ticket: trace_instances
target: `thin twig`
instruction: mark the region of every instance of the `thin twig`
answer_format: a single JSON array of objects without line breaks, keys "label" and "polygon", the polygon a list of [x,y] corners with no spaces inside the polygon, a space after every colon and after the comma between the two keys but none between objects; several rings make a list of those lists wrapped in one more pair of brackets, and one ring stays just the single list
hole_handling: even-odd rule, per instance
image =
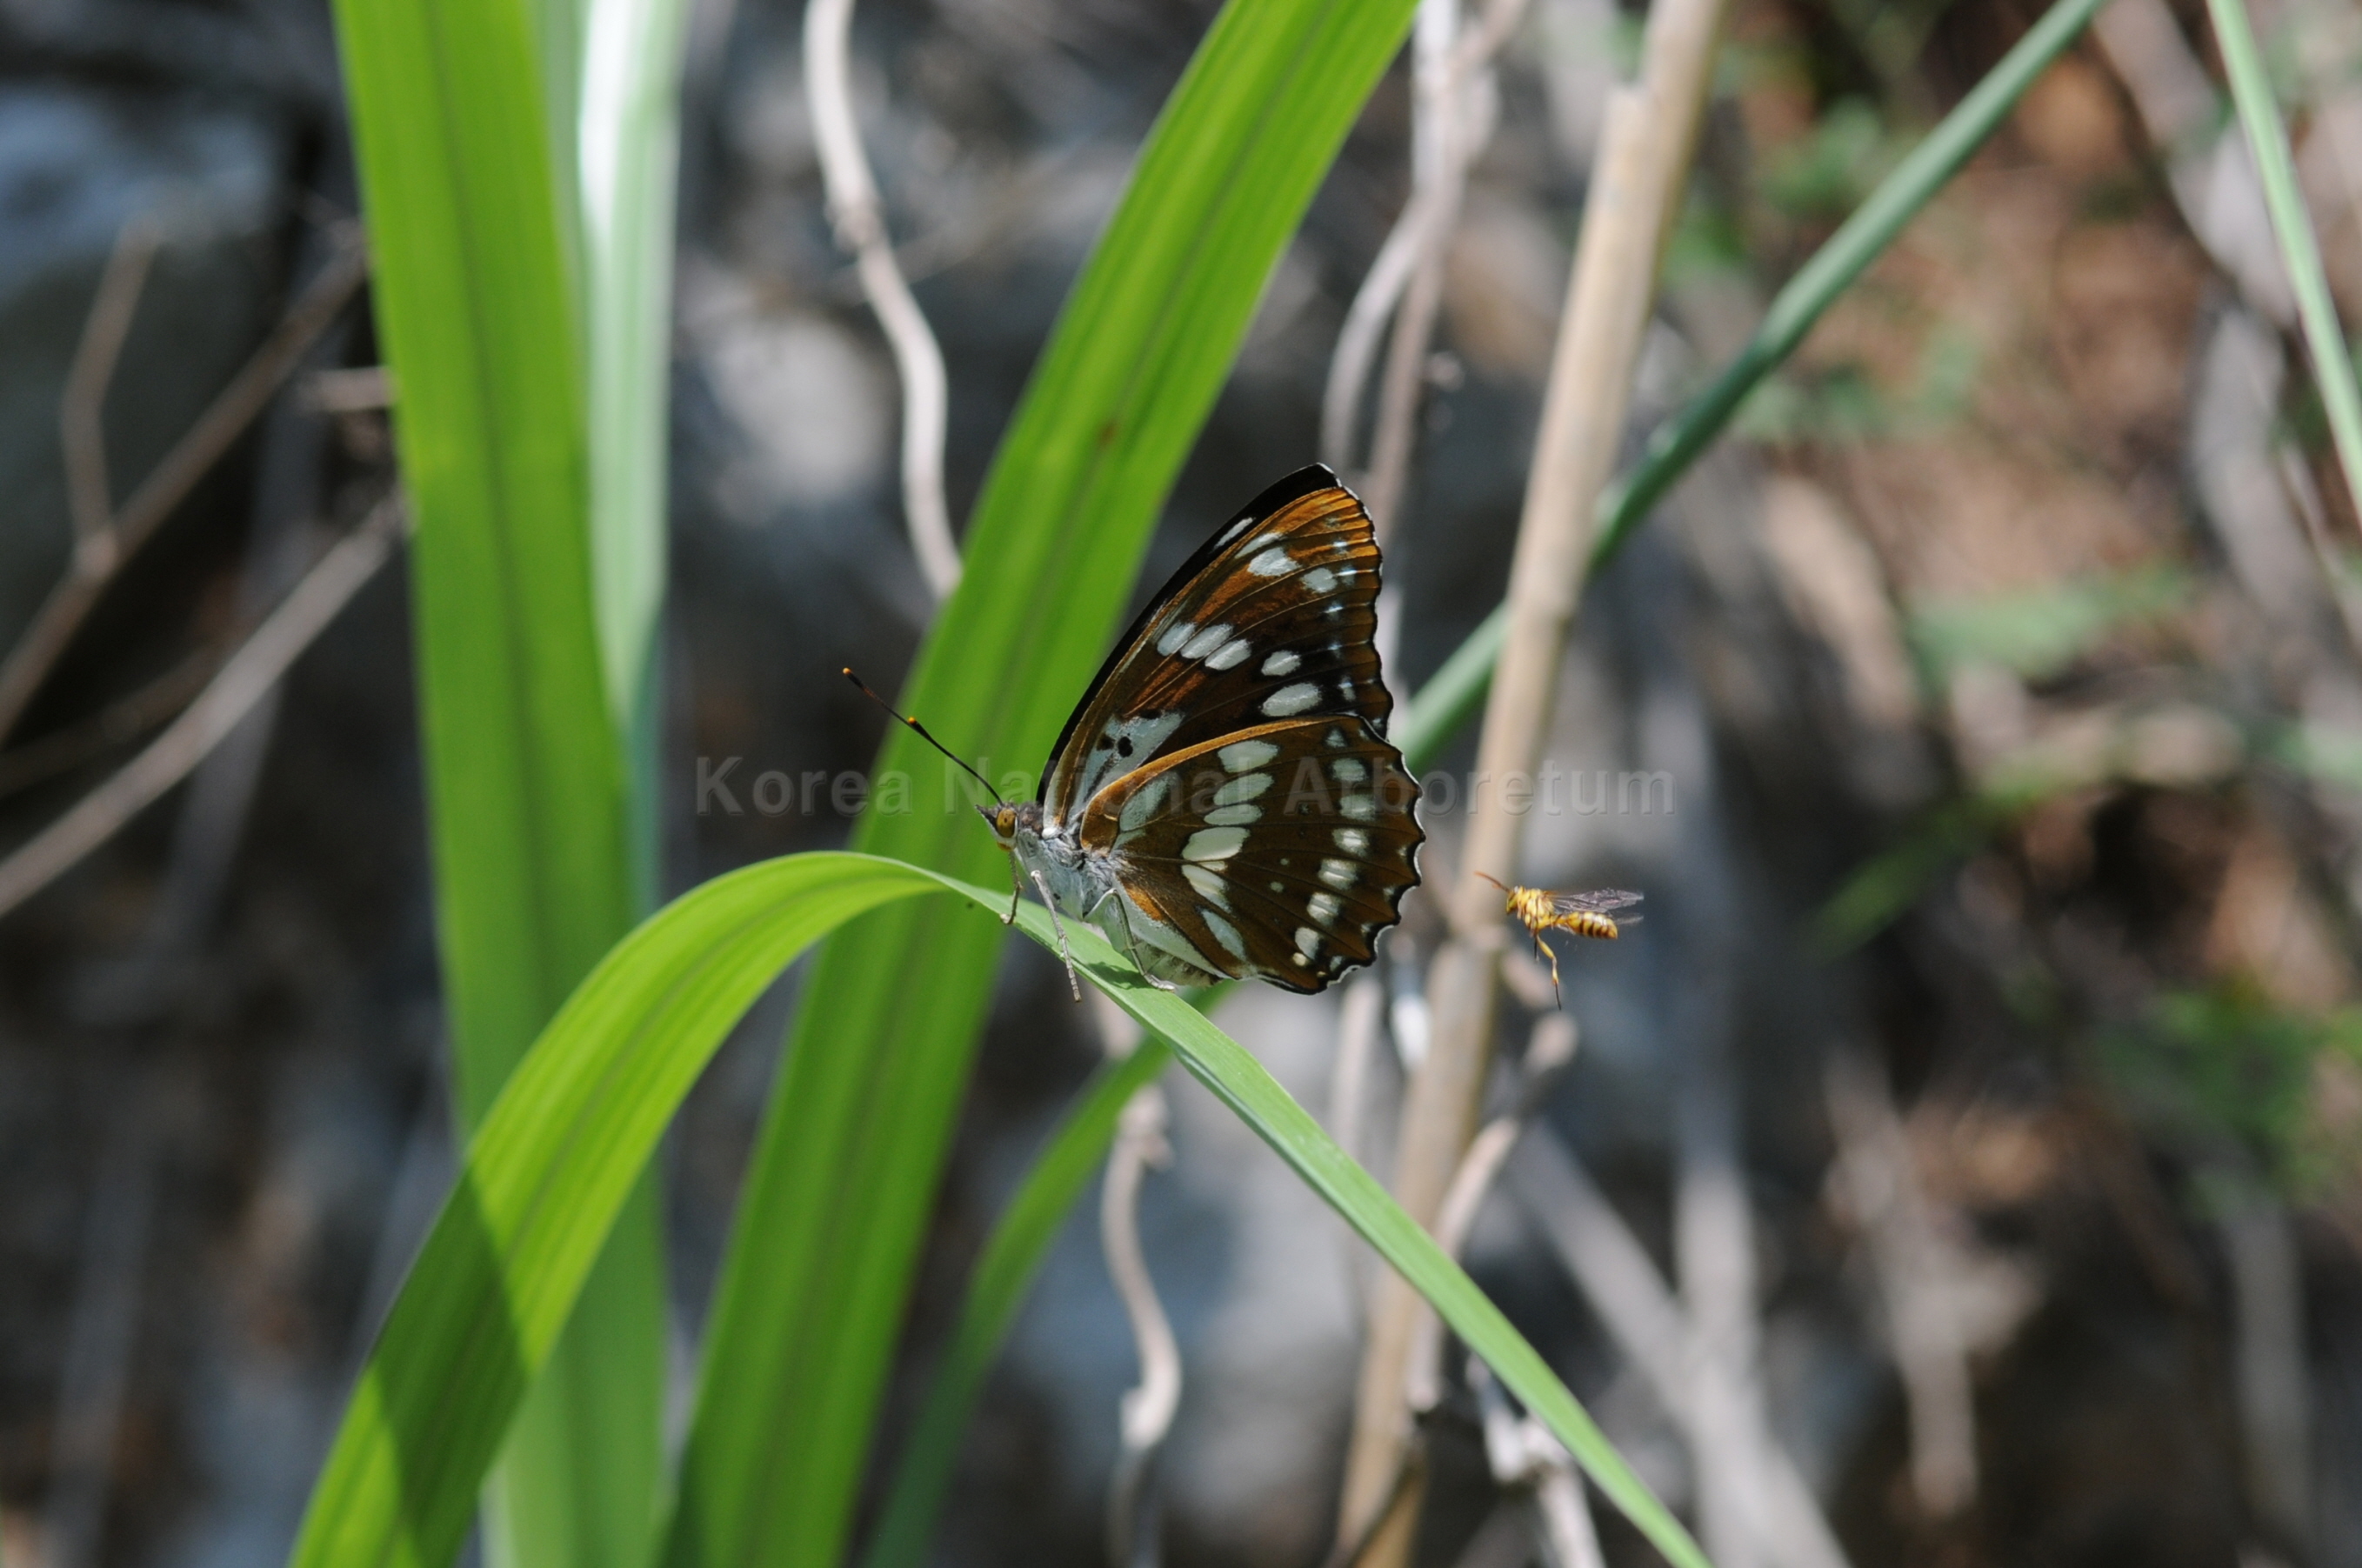
[{"label": "thin twig", "polygon": [[[1173,1156],[1166,1134],[1170,1113],[1160,1088],[1150,1082],[1131,1095],[1120,1115],[1102,1188],[1101,1237],[1106,1262],[1132,1331],[1142,1370],[1139,1384],[1124,1395],[1119,1411],[1120,1449],[1109,1484],[1106,1519],[1109,1568],[1153,1568],[1160,1557],[1150,1473],[1177,1410],[1183,1378],[1179,1349],[1147,1265],[1139,1233],[1138,1205],[1145,1171],[1168,1166]],[[1140,1023],[1096,989],[1089,994],[1104,1055],[1111,1061],[1130,1057],[1142,1038]]]},{"label": "thin twig", "polygon": [[1131,1325],[1141,1362],[1141,1381],[1122,1397],[1120,1414],[1120,1451],[1110,1485],[1107,1523],[1109,1568],[1153,1568],[1158,1558],[1153,1507],[1144,1507],[1149,1469],[1170,1430],[1181,1393],[1182,1369],[1177,1343],[1160,1302],[1140,1243],[1137,1206],[1144,1171],[1171,1164],[1171,1150],[1165,1135],[1168,1113],[1162,1089],[1152,1083],[1137,1091],[1122,1111],[1102,1191],[1101,1231],[1108,1265]]},{"label": "thin twig", "polygon": [[60,819],[0,862],[0,915],[7,914],[65,872],[192,771],[273,688],[291,665],[387,559],[405,521],[406,510],[398,496],[390,496],[320,560],[233,656],[189,708],[137,758],[85,797]]},{"label": "thin twig", "polygon": [[1492,130],[1490,63],[1523,18],[1529,0],[1491,0],[1474,29],[1457,32],[1457,0],[1430,0],[1421,7],[1416,43],[1415,138],[1411,193],[1352,303],[1334,351],[1323,399],[1320,447],[1323,460],[1342,473],[1355,469],[1354,427],[1379,341],[1390,317],[1396,321],[1364,497],[1382,533],[1393,527],[1407,471],[1417,403],[1441,292],[1443,263],[1464,193],[1466,173]]},{"label": "thin twig", "polygon": [[307,287],[265,340],[106,525],[103,544],[77,550],[66,575],[50,591],[0,668],[0,740],[8,734],[112,580],[252,421],[367,277],[367,257],[356,233]]},{"label": "thin twig", "polygon": [[1555,1568],[1606,1568],[1579,1473],[1569,1453],[1542,1423],[1515,1410],[1487,1367],[1472,1355],[1468,1377],[1478,1399],[1488,1465],[1497,1485],[1529,1491],[1548,1562]]},{"label": "thin twig", "polygon": [[[230,879],[281,706],[276,689],[255,705],[196,768],[180,802],[169,856],[149,908],[146,929],[126,955],[94,961],[78,976],[79,1013],[94,1021],[130,1023],[171,1008],[195,970],[194,957]],[[308,563],[307,521],[321,511],[330,431],[290,390],[264,419],[258,441],[251,519],[235,606],[241,630],[259,623],[301,577]],[[306,352],[306,362],[316,367],[341,358],[350,322],[342,315]],[[316,230],[307,246],[312,265],[325,265],[337,241]]]},{"label": "thin twig", "polygon": [[901,473],[906,520],[922,572],[938,601],[947,598],[959,580],[960,564],[944,487],[944,452],[947,417],[947,378],[941,349],[900,268],[887,232],[879,196],[863,149],[850,93],[849,39],[853,0],[811,0],[805,15],[804,64],[814,136],[838,242],[855,254],[865,291],[893,352],[903,390]]},{"label": "thin twig", "polygon": [[[1505,1162],[1574,1057],[1578,1038],[1574,1021],[1555,1010],[1537,1020],[1522,1069],[1522,1081],[1516,1103],[1505,1113],[1485,1126],[1471,1143],[1449,1187],[1431,1230],[1438,1245],[1455,1259],[1461,1253],[1485,1197],[1489,1194]],[[1414,1413],[1433,1408],[1440,1400],[1442,1330],[1431,1313],[1421,1320],[1419,1338],[1406,1382],[1406,1396]]]},{"label": "thin twig", "polygon": [[218,649],[202,648],[188,655],[166,672],[89,717],[32,743],[0,753],[0,797],[11,795],[64,773],[163,723],[186,705],[219,665]]},{"label": "thin twig", "polygon": [[[1693,1441],[1697,1419],[1687,1318],[1647,1252],[1564,1143],[1545,1126],[1521,1141],[1507,1172],[1510,1189],[1589,1302],[1609,1336]],[[1847,1561],[1810,1488],[1783,1449],[1766,1432],[1758,1432],[1768,1546],[1785,1568],[1845,1568]]]},{"label": "thin twig", "polygon": [[[1369,1162],[1363,1146],[1370,1065],[1374,1057],[1386,1010],[1385,982],[1378,973],[1365,972],[1355,976],[1346,986],[1338,1014],[1338,1044],[1332,1060],[1328,1122],[1332,1138],[1348,1158],[1365,1165]],[[1348,1226],[1340,1228],[1348,1298],[1358,1313],[1364,1302],[1369,1271],[1364,1243]]]},{"label": "thin twig", "polygon": [[104,434],[104,403],[161,237],[160,227],[143,213],[122,225],[94,295],[60,401],[60,435],[74,547],[73,569],[93,572],[106,570],[112,552],[112,495]]},{"label": "thin twig", "polygon": [[[1705,104],[1726,0],[1661,0],[1649,15],[1640,85],[1616,90],[1608,105],[1543,409],[1512,574],[1507,641],[1489,699],[1479,773],[1496,780],[1534,772],[1591,544],[1592,518],[1617,445],[1652,296],[1659,255]],[[1432,1221],[1471,1137],[1488,1068],[1499,952],[1505,944],[1496,896],[1475,872],[1512,880],[1523,819],[1481,790],[1470,802],[1468,837],[1450,909],[1451,933],[1434,968],[1436,1040],[1406,1094],[1398,1146],[1397,1198],[1416,1220]],[[1350,1534],[1372,1508],[1403,1441],[1402,1401],[1424,1307],[1415,1294],[1392,1276],[1383,1283],[1365,1352],[1341,1515]],[[1385,1568],[1407,1562],[1416,1499],[1372,1559]]]},{"label": "thin twig", "polygon": [[1477,143],[1491,128],[1475,122],[1491,97],[1479,75],[1463,76],[1453,69],[1460,0],[1421,0],[1414,33],[1414,96],[1416,111],[1412,202],[1419,211],[1415,259],[1396,310],[1379,389],[1379,406],[1364,495],[1383,543],[1398,520],[1430,341],[1441,300],[1445,258],[1464,194],[1467,165]]}]

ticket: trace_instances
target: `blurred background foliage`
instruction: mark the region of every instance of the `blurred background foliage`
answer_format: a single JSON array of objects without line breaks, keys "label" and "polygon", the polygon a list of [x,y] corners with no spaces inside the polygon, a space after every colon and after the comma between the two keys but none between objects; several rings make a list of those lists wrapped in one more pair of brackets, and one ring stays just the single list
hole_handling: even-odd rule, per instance
[{"label": "blurred background foliage", "polygon": [[[1750,402],[1662,514],[1589,592],[1551,733],[1552,765],[1579,778],[1661,768],[1675,811],[1584,812],[1582,787],[1529,830],[1528,880],[1643,889],[1650,919],[1612,946],[1566,955],[1580,1046],[1541,1122],[1670,1279],[1682,1280],[1683,1050],[1702,1031],[1727,1035],[1742,1105],[1754,1290],[1749,1367],[1770,1423],[1848,1559],[1872,1563],[2362,1564],[2362,547],[2199,6],[2127,1],[2037,83],[2002,131]],[[453,1168],[406,586],[381,572],[304,655],[275,709],[0,930],[0,1553],[9,1566],[275,1562],[297,1518],[361,1353]],[[850,661],[890,686],[933,610],[900,521],[897,383],[821,193],[801,61],[802,7],[772,0],[703,0],[686,42],[669,345],[672,578],[649,741],[667,894],[750,859],[844,841],[838,781],[867,766],[880,719],[833,673]],[[358,208],[328,12],[312,0],[50,0],[0,7],[0,641],[69,568],[70,463],[59,405],[124,230],[144,217],[160,236],[105,386],[104,467],[130,493],[320,271]],[[950,378],[947,491],[963,520],[1070,281],[1214,8],[1203,0],[870,0],[854,34],[854,94],[889,226]],[[1174,1562],[1314,1563],[1330,1549],[1363,1275],[1334,1221],[1209,1099],[1173,1085],[1170,1170],[1149,1176],[1140,1228],[1187,1371],[1178,1425],[1158,1463],[1166,1557]],[[1388,580],[1401,588],[1397,694],[1418,686],[1498,601],[1604,90],[1629,67],[1638,17],[1601,0],[1540,0],[1502,56],[1496,123],[1458,223]],[[324,547],[382,495],[391,470],[370,317],[356,304],[321,331],[253,425],[111,581],[0,748],[0,828],[12,845],[71,808],[184,704]],[[1766,301],[2036,14],[2014,0],[1739,0],[1643,363],[1633,438],[1682,402],[1744,343]],[[1137,1375],[1087,1212],[1054,1245],[987,1386],[932,1551],[944,1563],[1103,1562],[1119,1401]],[[1203,438],[1184,466],[1142,581],[1267,480],[1313,456],[1328,359],[1354,291],[1401,208],[1413,136],[1407,72],[1380,86],[1278,267]],[[1095,1067],[1098,1032],[1030,948],[1004,959],[920,1264],[878,1441],[864,1459],[873,1499],[926,1395],[981,1242],[1053,1121]],[[1522,1165],[1477,1220],[1473,1271],[1677,1507],[1700,1505],[1685,1429],[1570,1276],[1552,1218],[1573,1212]],[[672,1384],[683,1389],[800,981],[791,974],[723,1051],[664,1155]],[[2320,0],[2257,6],[2299,171],[2347,322],[2362,319],[2362,22]],[[1532,1559],[1516,1483],[1489,1461],[1467,1386],[1437,1423],[1421,1562]],[[1311,1108],[1332,1112],[1336,999],[1243,994],[1220,1018]],[[1420,900],[1395,940],[1362,1149],[1382,1173],[1403,1054],[1417,1054],[1418,957],[1440,933]],[[1434,866],[1456,862],[1450,812],[1433,821]],[[1611,1562],[1647,1560],[1604,1516]]]}]

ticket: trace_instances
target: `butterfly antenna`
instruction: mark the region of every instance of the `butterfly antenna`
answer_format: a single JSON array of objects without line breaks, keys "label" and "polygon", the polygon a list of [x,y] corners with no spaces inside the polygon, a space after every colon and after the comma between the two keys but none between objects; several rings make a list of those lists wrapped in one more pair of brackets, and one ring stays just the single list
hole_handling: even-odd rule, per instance
[{"label": "butterfly antenna", "polygon": [[949,759],[977,779],[999,804],[1010,803],[978,770],[954,753],[935,737],[914,717],[902,714],[868,687],[850,667],[844,667],[842,672],[850,682],[866,697],[900,723],[906,725]]}]

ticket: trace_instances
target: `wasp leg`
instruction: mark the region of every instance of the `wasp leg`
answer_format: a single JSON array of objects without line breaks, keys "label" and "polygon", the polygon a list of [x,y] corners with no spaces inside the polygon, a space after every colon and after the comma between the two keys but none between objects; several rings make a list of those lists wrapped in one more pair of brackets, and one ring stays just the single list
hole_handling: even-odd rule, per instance
[{"label": "wasp leg", "polygon": [[1043,874],[1037,870],[1029,874],[1048,910],[1058,942],[1061,956],[1065,965],[1074,1000],[1078,1003],[1082,1000],[1080,987],[1062,919],[1054,900]]},{"label": "wasp leg", "polygon": [[1561,988],[1559,969],[1554,952],[1542,940],[1540,932],[1534,932],[1533,936],[1538,950],[1549,964],[1553,985],[1554,999],[1559,1010],[1563,1011],[1562,992]]}]

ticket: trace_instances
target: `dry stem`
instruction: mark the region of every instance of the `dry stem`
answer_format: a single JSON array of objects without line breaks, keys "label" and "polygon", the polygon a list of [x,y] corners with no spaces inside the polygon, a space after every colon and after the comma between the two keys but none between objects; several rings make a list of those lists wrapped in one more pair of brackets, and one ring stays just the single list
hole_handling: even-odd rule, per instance
[{"label": "dry stem", "polygon": [[[1650,308],[1658,259],[1705,101],[1724,0],[1661,0],[1650,15],[1641,84],[1618,90],[1609,103],[1550,381],[1512,574],[1507,639],[1488,701],[1479,777],[1531,773],[1540,753],[1566,635],[1582,584],[1597,497],[1609,474]],[[1405,1097],[1396,1197],[1417,1220],[1432,1222],[1469,1140],[1489,1059],[1496,978],[1504,941],[1496,894],[1475,873],[1513,880],[1521,818],[1509,815],[1482,790],[1474,791],[1460,884],[1450,900],[1453,933],[1435,968],[1436,1041]],[[1380,1505],[1406,1440],[1405,1393],[1422,1305],[1396,1278],[1384,1284],[1365,1353],[1340,1530],[1350,1537]],[[1415,1492],[1398,1507],[1370,1561],[1392,1568],[1407,1561],[1418,1501]]]},{"label": "dry stem", "polygon": [[947,416],[947,378],[940,347],[909,288],[887,235],[878,193],[863,149],[850,93],[849,40],[853,0],[811,0],[805,16],[804,53],[808,96],[829,204],[839,243],[855,253],[862,284],[895,358],[903,391],[901,474],[906,520],[922,572],[938,601],[947,597],[959,580],[960,562],[950,523],[944,485],[944,454]]}]

